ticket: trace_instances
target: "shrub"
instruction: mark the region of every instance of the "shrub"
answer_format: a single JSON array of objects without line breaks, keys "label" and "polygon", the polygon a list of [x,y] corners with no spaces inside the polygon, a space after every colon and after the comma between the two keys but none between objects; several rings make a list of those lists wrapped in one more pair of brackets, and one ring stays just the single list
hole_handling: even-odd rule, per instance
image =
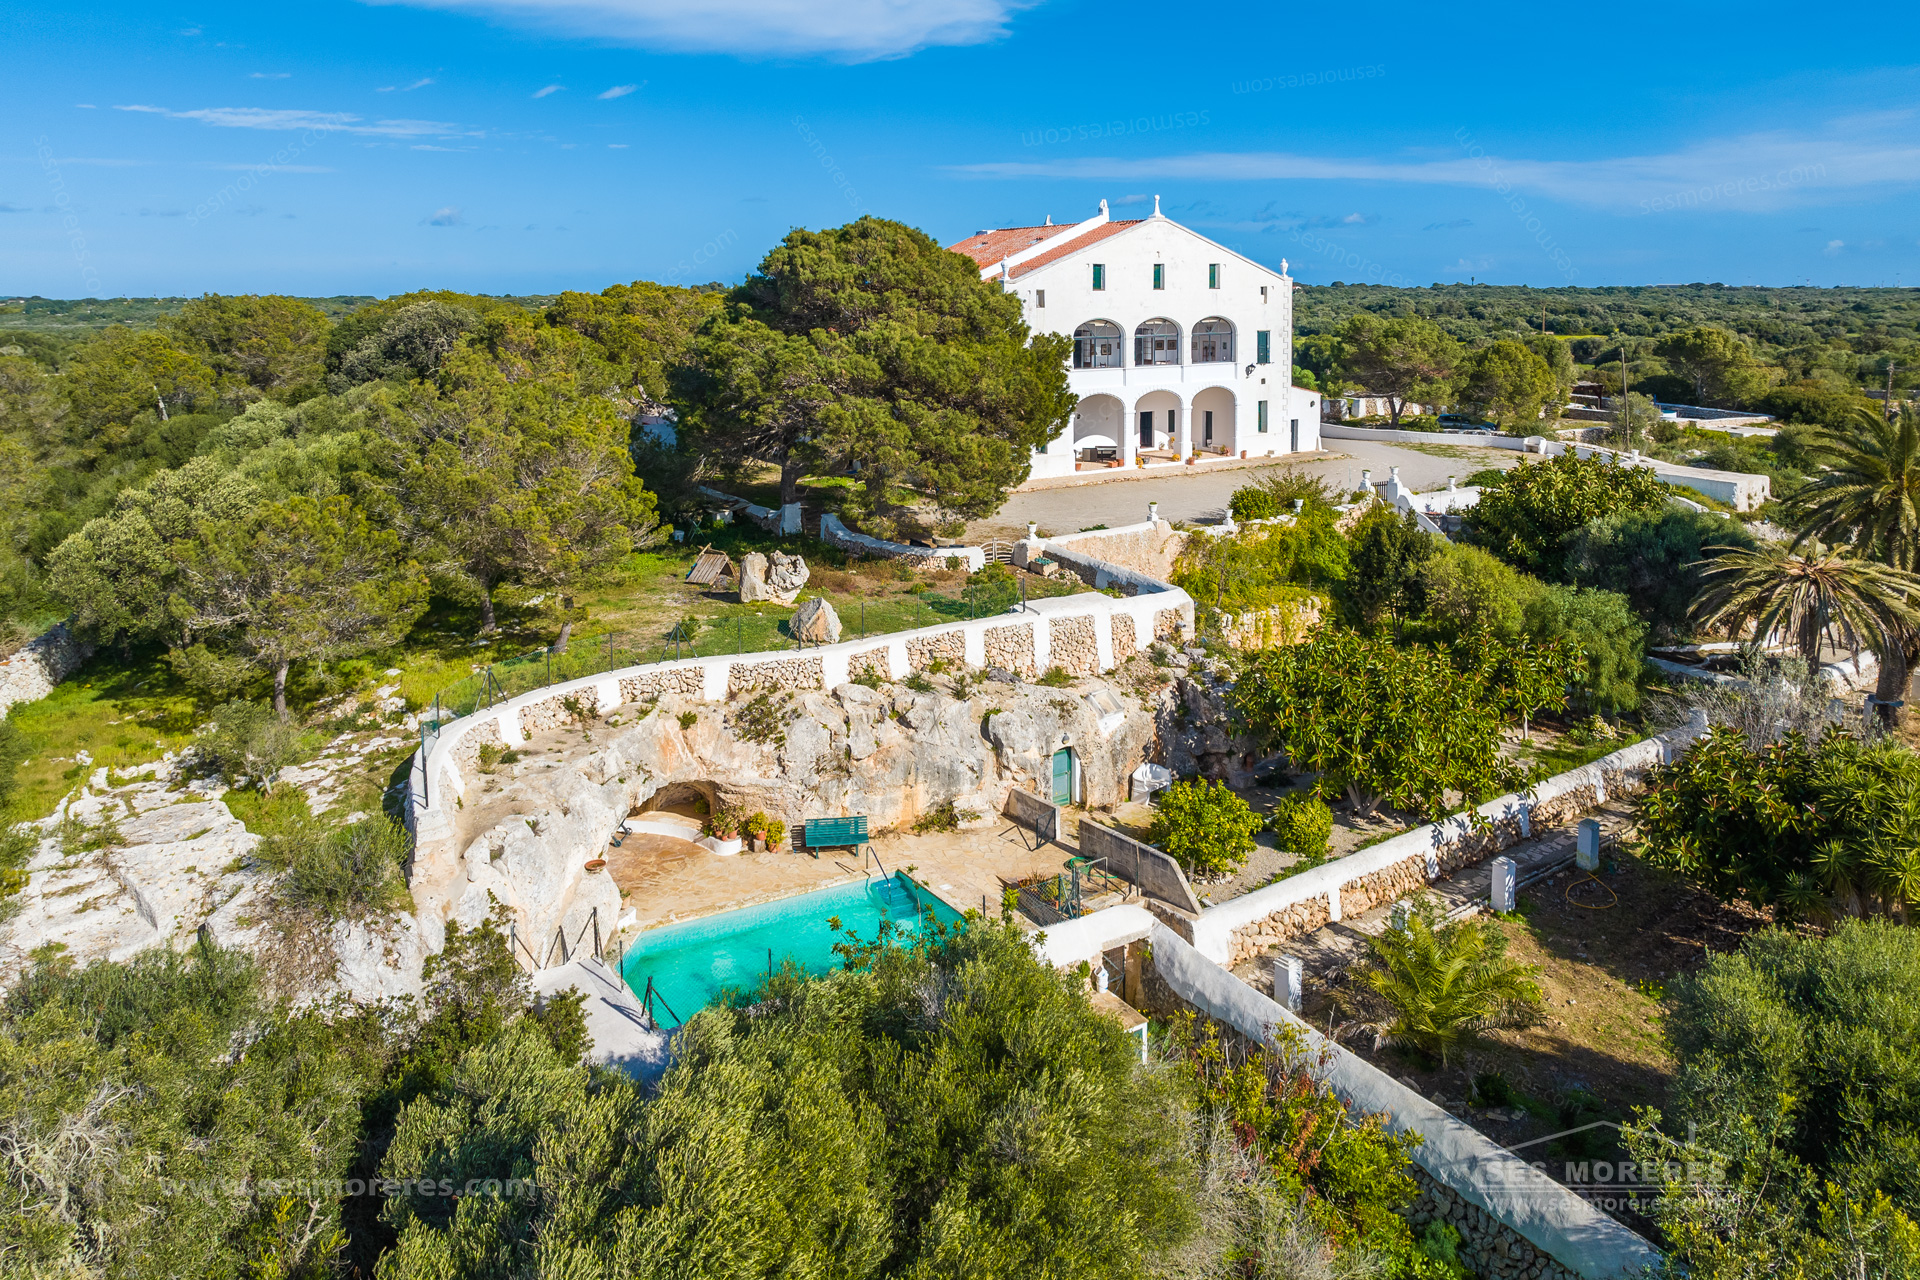
[{"label": "shrub", "polygon": [[962,824],[978,820],[981,815],[976,811],[968,809],[957,809],[952,801],[948,800],[922,814],[912,825],[913,832],[924,834],[957,831]]},{"label": "shrub", "polygon": [[690,710],[678,714],[677,723],[682,730],[688,730],[696,724],[699,718],[698,713]]},{"label": "shrub", "polygon": [[1753,537],[1738,521],[1673,505],[1656,509],[1621,512],[1591,521],[1569,537],[1564,562],[1568,580],[1578,585],[1624,593],[1633,609],[1659,632],[1671,636],[1690,635],[1689,611],[1699,592],[1707,547],[1728,546],[1749,550],[1757,546]]},{"label": "shrub", "polygon": [[1169,576],[1172,582],[1188,592],[1199,604],[1233,613],[1306,598],[1312,588],[1325,589],[1348,576],[1347,542],[1334,528],[1331,516],[1322,510],[1310,514],[1290,525],[1262,526],[1219,537],[1191,537]]},{"label": "shrub", "polygon": [[1376,1045],[1393,1044],[1444,1062],[1484,1030],[1531,1025],[1540,1017],[1541,999],[1536,970],[1506,956],[1506,938],[1496,921],[1473,917],[1446,924],[1429,898],[1408,909],[1404,927],[1391,927],[1370,940],[1371,957],[1348,973],[1352,986],[1335,992],[1338,1002],[1374,1034]]},{"label": "shrub", "polygon": [[1269,819],[1269,829],[1275,836],[1282,848],[1298,854],[1307,862],[1316,864],[1325,859],[1328,853],[1333,820],[1331,809],[1318,796],[1293,796],[1285,799],[1274,809]]},{"label": "shrub", "polygon": [[1226,874],[1238,869],[1255,846],[1253,835],[1261,828],[1262,820],[1243,799],[1221,782],[1198,779],[1176,782],[1156,795],[1148,840],[1177,861],[1185,870],[1205,875]]},{"label": "shrub", "polygon": [[1073,681],[1073,677],[1062,666],[1056,665],[1049,668],[1047,672],[1036,680],[1036,684],[1047,687],[1055,688],[1068,687]]},{"label": "shrub", "polygon": [[300,730],[277,719],[272,710],[264,705],[235,699],[216,708],[210,721],[194,739],[194,752],[202,767],[232,785],[255,780],[263,790],[270,790],[273,778],[281,768],[299,761],[305,754]]},{"label": "shrub", "polygon": [[1569,452],[1540,463],[1524,465],[1507,473],[1505,483],[1485,493],[1466,518],[1471,539],[1513,565],[1554,581],[1563,577],[1565,540],[1590,522],[1603,517],[1633,510],[1658,510],[1667,504],[1667,493],[1658,476],[1648,468],[1620,465],[1601,457],[1583,460]]},{"label": "shrub", "polygon": [[1252,485],[1239,488],[1232,495],[1229,502],[1229,509],[1233,519],[1240,522],[1269,519],[1282,515],[1281,501],[1264,486]]},{"label": "shrub", "polygon": [[280,854],[290,862],[288,882],[293,898],[313,906],[332,919],[353,919],[400,906],[408,897],[403,871],[411,852],[411,842],[404,828],[382,817],[371,818],[325,834],[306,832],[280,839]]},{"label": "shrub", "polygon": [[1778,1154],[1780,1181],[1763,1196],[1798,1221],[1810,1222],[1818,1188],[1831,1183],[1848,1199],[1867,1202],[1884,1193],[1909,1217],[1920,1212],[1920,934],[1885,921],[1848,920],[1826,937],[1773,929],[1748,937],[1737,952],[1710,957],[1696,974],[1674,983],[1667,1029],[1679,1061],[1667,1123],[1676,1133],[1692,1130],[1699,1150],[1715,1151],[1740,1168]]},{"label": "shrub", "polygon": [[1328,481],[1299,469],[1290,466],[1266,469],[1260,472],[1255,485],[1274,499],[1277,514],[1292,513],[1294,501],[1299,500],[1307,510],[1317,509],[1329,513],[1336,504],[1337,495]]},{"label": "shrub", "polygon": [[914,670],[903,682],[906,688],[916,692],[925,693],[932,692],[935,687],[925,674]]}]

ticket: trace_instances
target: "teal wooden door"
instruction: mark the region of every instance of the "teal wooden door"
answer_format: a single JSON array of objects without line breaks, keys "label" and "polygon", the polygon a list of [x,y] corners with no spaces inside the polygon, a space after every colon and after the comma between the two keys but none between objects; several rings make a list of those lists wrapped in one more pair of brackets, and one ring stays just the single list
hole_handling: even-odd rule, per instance
[{"label": "teal wooden door", "polygon": [[1052,765],[1052,801],[1058,805],[1068,805],[1073,802],[1072,789],[1072,773],[1071,754],[1069,750],[1063,749],[1054,753]]}]

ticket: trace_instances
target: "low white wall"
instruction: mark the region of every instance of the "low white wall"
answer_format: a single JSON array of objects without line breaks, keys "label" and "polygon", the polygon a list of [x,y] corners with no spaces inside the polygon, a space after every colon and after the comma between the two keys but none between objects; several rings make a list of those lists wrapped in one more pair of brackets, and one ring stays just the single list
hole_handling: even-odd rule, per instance
[{"label": "low white wall", "polygon": [[959,546],[930,548],[890,542],[852,531],[835,515],[829,513],[822,516],[820,530],[821,540],[846,549],[856,549],[874,556],[917,561],[925,568],[944,568],[949,559],[960,559],[968,571],[976,571],[985,565],[985,550],[976,546]]},{"label": "low white wall", "polygon": [[1155,975],[1182,1001],[1258,1043],[1268,1042],[1276,1027],[1287,1026],[1303,1040],[1310,1054],[1324,1059],[1324,1080],[1353,1115],[1380,1114],[1390,1132],[1419,1134],[1421,1141],[1410,1157],[1432,1180],[1481,1210],[1574,1273],[1590,1280],[1639,1275],[1662,1260],[1652,1245],[1522,1159],[1344,1048],[1216,965],[1163,924],[1155,922],[1148,935]]},{"label": "low white wall", "polygon": [[1331,919],[1341,919],[1340,896],[1342,889],[1356,887],[1366,877],[1389,871],[1409,861],[1424,860],[1429,881],[1441,875],[1441,856],[1491,824],[1494,830],[1512,832],[1515,838],[1531,837],[1534,813],[1570,796],[1590,792],[1596,804],[1606,802],[1611,779],[1637,778],[1657,764],[1671,763],[1706,727],[1704,713],[1696,712],[1693,723],[1618,750],[1591,764],[1545,779],[1526,792],[1502,796],[1473,810],[1479,822],[1460,814],[1410,830],[1370,847],[1206,909],[1192,924],[1194,948],[1216,964],[1233,963],[1236,931],[1286,912],[1291,907],[1325,898]]},{"label": "low white wall", "polygon": [[1365,428],[1323,423],[1322,433],[1326,438],[1381,441],[1391,443],[1445,443],[1537,453],[1555,457],[1571,449],[1582,459],[1605,455],[1615,458],[1624,465],[1637,465],[1654,471],[1662,480],[1703,493],[1742,512],[1753,510],[1770,498],[1770,480],[1768,476],[1691,467],[1633,455],[1595,445],[1548,440],[1539,436],[1521,437],[1442,432],[1413,432]]}]

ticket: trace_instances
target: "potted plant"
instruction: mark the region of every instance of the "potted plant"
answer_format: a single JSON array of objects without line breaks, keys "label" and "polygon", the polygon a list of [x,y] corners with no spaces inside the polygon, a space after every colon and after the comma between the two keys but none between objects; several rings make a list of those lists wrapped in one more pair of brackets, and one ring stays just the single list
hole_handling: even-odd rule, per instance
[{"label": "potted plant", "polygon": [[782,820],[775,818],[767,820],[765,838],[767,850],[778,851],[786,836],[787,830],[787,824]]},{"label": "potted plant", "polygon": [[753,852],[765,852],[767,848],[767,818],[763,812],[756,811],[745,820],[744,829],[751,842]]}]

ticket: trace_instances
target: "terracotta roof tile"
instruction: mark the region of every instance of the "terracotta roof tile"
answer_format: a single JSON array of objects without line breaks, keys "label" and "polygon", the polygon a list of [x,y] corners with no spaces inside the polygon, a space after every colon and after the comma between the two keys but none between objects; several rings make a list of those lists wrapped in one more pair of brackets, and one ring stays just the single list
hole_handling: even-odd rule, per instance
[{"label": "terracotta roof tile", "polygon": [[1003,259],[1028,248],[1034,244],[1060,234],[1070,229],[1070,225],[1010,228],[984,231],[950,246],[950,250],[971,256],[982,268],[994,266]]},{"label": "terracotta roof tile", "polygon": [[1138,225],[1145,220],[1129,220],[1125,221],[1110,221],[1072,240],[1053,247],[1031,259],[1015,265],[1011,270],[1011,277],[1016,279],[1030,272]]}]

